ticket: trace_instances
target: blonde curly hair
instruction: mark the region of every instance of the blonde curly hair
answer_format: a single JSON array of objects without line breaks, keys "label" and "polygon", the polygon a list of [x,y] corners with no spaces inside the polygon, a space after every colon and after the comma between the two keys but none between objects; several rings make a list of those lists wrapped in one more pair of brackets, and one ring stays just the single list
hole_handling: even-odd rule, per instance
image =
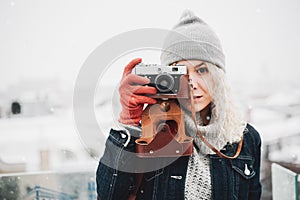
[{"label": "blonde curly hair", "polygon": [[[233,95],[226,78],[224,70],[220,68],[213,64],[206,62],[209,71],[208,76],[208,80],[210,80],[210,83],[206,82],[209,92],[212,98],[211,107],[211,117],[208,125],[204,126],[200,118],[200,114],[197,112],[197,129],[201,131],[204,136],[206,137],[207,141],[220,150],[228,143],[238,142],[241,138],[245,130],[246,124],[242,117],[241,110],[237,104],[234,100]],[[186,128],[190,135],[194,138],[195,142],[201,151],[206,154],[213,153],[201,140],[197,134],[196,129],[190,112],[186,112],[185,116],[185,120]]]},{"label": "blonde curly hair", "polygon": [[211,112],[212,112],[211,120],[208,126],[212,126],[212,130],[209,131],[219,131],[219,137],[223,135],[230,139],[228,142],[232,143],[240,140],[242,134],[245,128],[245,123],[242,118],[241,109],[235,101],[230,87],[226,78],[225,73],[223,70],[211,63],[206,63],[208,67],[209,71],[209,75],[213,83],[207,86],[212,97],[212,104],[213,104]]}]

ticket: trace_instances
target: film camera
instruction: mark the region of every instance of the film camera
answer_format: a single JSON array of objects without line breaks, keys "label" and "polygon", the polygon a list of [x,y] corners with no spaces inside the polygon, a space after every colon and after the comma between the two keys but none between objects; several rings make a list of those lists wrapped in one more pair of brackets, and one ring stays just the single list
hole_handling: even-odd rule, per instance
[{"label": "film camera", "polygon": [[153,98],[158,98],[157,103],[153,105],[147,105],[143,112],[141,121],[142,125],[142,136],[134,142],[136,142],[137,154],[141,157],[174,157],[191,155],[193,151],[193,139],[185,134],[184,121],[184,115],[179,105],[178,100],[181,98],[188,98],[188,90],[187,75],[187,69],[185,65],[171,66],[150,64],[150,65],[140,63],[134,68],[133,73],[140,76],[146,77],[151,80],[148,85],[156,88],[158,92],[154,95],[149,95]]},{"label": "film camera", "polygon": [[137,75],[145,77],[149,79],[150,79],[150,83],[147,85],[150,86],[154,87],[158,90],[156,95],[152,95],[151,97],[156,98],[177,98],[178,92],[179,94],[180,88],[181,76],[187,74],[187,70],[186,66],[182,65],[172,66],[161,65],[151,64],[146,64],[140,63],[134,68],[133,72]]}]

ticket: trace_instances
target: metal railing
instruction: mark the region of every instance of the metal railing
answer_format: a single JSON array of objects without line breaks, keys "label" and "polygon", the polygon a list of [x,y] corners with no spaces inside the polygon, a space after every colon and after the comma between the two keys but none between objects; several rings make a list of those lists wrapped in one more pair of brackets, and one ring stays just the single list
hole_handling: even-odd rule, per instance
[{"label": "metal railing", "polygon": [[58,200],[56,199],[63,200],[72,200],[77,199],[76,195],[72,195],[61,192],[56,191],[46,188],[39,186],[35,186],[28,194],[23,197],[24,200],[29,200],[33,199],[38,200],[44,199],[42,200]]},{"label": "metal railing", "polygon": [[95,171],[84,171],[62,172],[58,172],[44,171],[46,172],[41,172],[5,174],[0,174],[0,199],[29,200],[80,200],[78,199],[97,200],[96,194]]}]

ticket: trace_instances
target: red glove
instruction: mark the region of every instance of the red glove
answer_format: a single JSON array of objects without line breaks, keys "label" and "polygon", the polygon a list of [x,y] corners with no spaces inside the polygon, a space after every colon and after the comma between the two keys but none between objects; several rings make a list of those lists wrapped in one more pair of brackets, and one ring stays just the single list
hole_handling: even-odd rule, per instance
[{"label": "red glove", "polygon": [[143,60],[141,58],[137,58],[133,60],[124,68],[122,80],[121,80],[119,89],[120,99],[122,110],[120,114],[119,122],[125,124],[129,125],[138,126],[142,115],[144,104],[155,104],[156,100],[152,98],[142,95],[145,94],[154,94],[157,92],[156,88],[148,86],[141,86],[150,83],[150,79],[136,75],[131,73],[132,69],[139,63]]}]

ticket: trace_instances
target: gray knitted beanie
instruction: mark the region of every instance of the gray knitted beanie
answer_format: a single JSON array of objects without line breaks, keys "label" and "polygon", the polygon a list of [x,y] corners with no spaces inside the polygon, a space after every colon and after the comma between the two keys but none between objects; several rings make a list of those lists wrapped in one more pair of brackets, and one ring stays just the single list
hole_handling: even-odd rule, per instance
[{"label": "gray knitted beanie", "polygon": [[225,71],[225,57],[223,53],[220,41],[218,37],[214,31],[201,19],[189,10],[185,10],[180,19],[178,24],[171,30],[164,42],[163,48],[161,56],[161,64],[169,65],[177,61],[183,60],[196,59],[201,60],[212,63],[219,67]]}]

